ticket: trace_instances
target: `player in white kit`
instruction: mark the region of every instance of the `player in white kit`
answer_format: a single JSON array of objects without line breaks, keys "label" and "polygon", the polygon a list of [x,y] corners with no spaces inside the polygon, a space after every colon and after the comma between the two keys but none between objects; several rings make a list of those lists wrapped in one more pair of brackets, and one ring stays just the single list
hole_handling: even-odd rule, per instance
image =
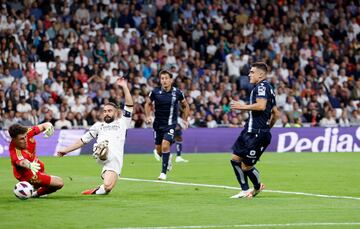
[{"label": "player in white kit", "polygon": [[101,176],[103,179],[103,184],[96,188],[83,191],[82,194],[86,195],[91,194],[108,194],[115,186],[122,169],[123,161],[124,147],[126,136],[126,131],[130,126],[133,107],[133,100],[127,85],[127,81],[123,78],[119,78],[115,83],[122,88],[125,96],[125,105],[121,117],[119,117],[119,110],[117,105],[113,103],[108,103],[104,105],[103,116],[104,114],[104,122],[97,122],[77,141],[73,144],[58,152],[58,156],[63,156],[70,152],[79,148],[91,141],[92,139],[96,139],[98,147],[102,146],[105,148],[99,149],[106,151],[104,158],[96,154],[97,162],[103,166]]}]

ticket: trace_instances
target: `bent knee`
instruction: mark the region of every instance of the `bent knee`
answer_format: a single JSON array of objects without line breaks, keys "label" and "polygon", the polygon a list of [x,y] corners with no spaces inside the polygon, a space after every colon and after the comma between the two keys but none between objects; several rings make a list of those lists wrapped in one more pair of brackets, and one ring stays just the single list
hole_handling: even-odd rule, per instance
[{"label": "bent knee", "polygon": [[233,153],[231,160],[239,163],[241,162],[241,158],[238,156],[234,154]]},{"label": "bent knee", "polygon": [[241,169],[244,171],[248,171],[252,169],[254,167],[249,165],[244,164],[244,162],[242,162],[241,165]]},{"label": "bent knee", "polygon": [[166,146],[163,146],[162,148],[162,152],[169,152],[170,151],[170,147]]},{"label": "bent knee", "polygon": [[108,182],[110,183],[104,183],[104,188],[106,192],[110,192],[113,188],[114,187],[114,183]]},{"label": "bent knee", "polygon": [[61,189],[64,185],[64,183],[62,179],[60,178],[56,185],[57,189]]},{"label": "bent knee", "polygon": [[61,179],[63,178],[57,177],[52,176],[52,180],[51,181],[50,186],[55,188],[57,189],[61,189],[64,185],[64,181]]}]

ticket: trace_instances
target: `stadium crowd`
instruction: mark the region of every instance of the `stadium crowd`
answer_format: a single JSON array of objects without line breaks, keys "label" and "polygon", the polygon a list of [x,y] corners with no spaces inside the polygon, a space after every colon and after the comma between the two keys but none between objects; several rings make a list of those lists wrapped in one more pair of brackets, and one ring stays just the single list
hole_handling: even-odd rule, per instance
[{"label": "stadium crowd", "polygon": [[252,87],[247,76],[251,64],[257,61],[265,61],[270,67],[269,81],[273,85],[282,114],[281,120],[275,125],[285,127],[318,126],[326,127],[360,125],[360,8],[357,1],[332,1],[280,0],[276,1],[252,0],[243,1],[215,0],[127,0],[48,1],[36,0],[12,1],[0,0],[0,125],[4,130],[14,123],[29,125],[51,121],[57,129],[87,127],[102,119],[101,110],[103,104],[109,101],[123,104],[123,94],[121,89],[113,85],[117,77],[127,77],[135,103],[132,127],[137,128],[150,127],[145,124],[144,105],[147,94],[160,83],[157,74],[163,67],[173,72],[175,85],[183,91],[190,106],[190,123],[192,127],[242,127],[248,113],[230,111],[229,103],[231,99],[247,102]]}]

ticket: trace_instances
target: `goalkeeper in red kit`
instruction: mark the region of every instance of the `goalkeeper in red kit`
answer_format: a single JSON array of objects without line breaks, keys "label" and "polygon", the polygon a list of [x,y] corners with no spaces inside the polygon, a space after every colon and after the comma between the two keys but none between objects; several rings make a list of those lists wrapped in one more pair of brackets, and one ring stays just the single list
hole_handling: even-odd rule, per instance
[{"label": "goalkeeper in red kit", "polygon": [[8,131],[12,139],[9,148],[12,167],[13,165],[13,173],[16,179],[20,181],[26,181],[33,185],[36,190],[31,197],[37,197],[54,192],[63,187],[63,180],[59,177],[46,174],[44,168],[44,163],[39,160],[36,154],[36,143],[34,136],[44,132],[44,137],[50,137],[54,131],[54,126],[48,122],[30,128],[17,124],[11,125]]}]

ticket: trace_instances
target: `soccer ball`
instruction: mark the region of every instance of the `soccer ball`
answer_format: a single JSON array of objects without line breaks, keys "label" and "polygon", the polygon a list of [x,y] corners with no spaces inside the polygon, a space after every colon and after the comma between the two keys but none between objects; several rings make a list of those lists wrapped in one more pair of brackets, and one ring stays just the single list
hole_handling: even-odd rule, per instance
[{"label": "soccer ball", "polygon": [[33,193],[34,189],[32,185],[29,183],[25,181],[20,181],[22,182],[19,182],[15,185],[14,190],[13,190],[16,197],[22,200],[25,200],[31,197]]},{"label": "soccer ball", "polygon": [[108,143],[110,143],[106,140],[104,141],[99,143],[95,143],[93,146],[93,157],[96,159],[100,159],[102,161],[106,161],[108,157]]}]

